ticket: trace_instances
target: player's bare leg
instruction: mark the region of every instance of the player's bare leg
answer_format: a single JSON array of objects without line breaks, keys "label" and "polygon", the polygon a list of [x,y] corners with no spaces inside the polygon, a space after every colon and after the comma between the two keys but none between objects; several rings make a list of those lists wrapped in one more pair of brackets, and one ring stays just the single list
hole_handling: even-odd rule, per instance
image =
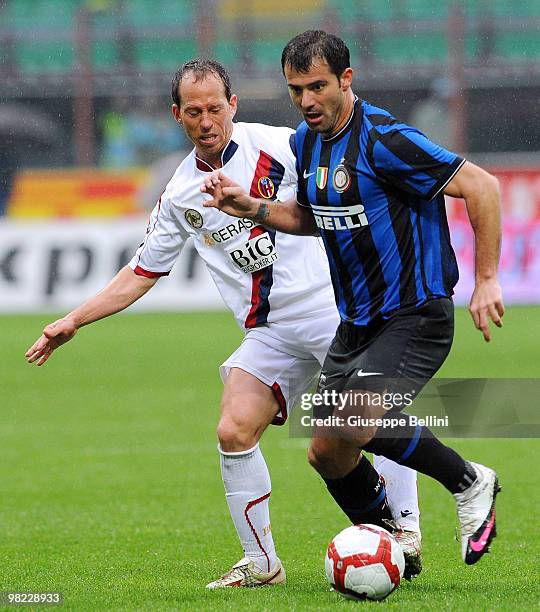
[{"label": "player's bare leg", "polygon": [[221,404],[221,416],[218,427],[219,448],[222,474],[229,509],[246,556],[219,579],[207,585],[208,589],[235,586],[252,587],[285,582],[285,572],[276,554],[270,526],[269,505],[271,482],[267,466],[258,445],[259,439],[280,409],[271,389],[254,376],[238,368],[232,368],[226,381]]},{"label": "player's bare leg", "polygon": [[257,444],[262,434],[277,414],[279,406],[271,388],[262,382],[253,375],[237,367],[232,367],[226,380],[221,402],[221,415],[217,430],[221,449],[226,452],[238,452],[248,450]]}]

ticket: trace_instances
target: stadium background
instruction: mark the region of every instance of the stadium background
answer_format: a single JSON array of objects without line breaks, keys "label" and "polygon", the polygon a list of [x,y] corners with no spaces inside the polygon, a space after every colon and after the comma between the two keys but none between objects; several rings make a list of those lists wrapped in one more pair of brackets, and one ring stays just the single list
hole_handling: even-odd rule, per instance
[{"label": "stadium background", "polygon": [[[24,364],[23,354],[45,323],[99,289],[129,258],[144,232],[148,212],[189,145],[170,116],[170,78],[182,62],[197,56],[215,57],[227,66],[240,101],[237,119],[295,126],[299,120],[288,99],[278,60],[288,38],[308,28],[322,28],[342,36],[351,47],[356,93],[422,129],[435,140],[492,169],[502,183],[504,230],[501,276],[509,312],[491,347],[484,346],[464,311],[458,311],[456,347],[442,374],[448,376],[539,378],[540,309],[540,3],[536,0],[355,0],[272,0],[0,0],[0,330],[3,340],[0,395],[4,455],[0,470],[3,491],[0,521],[6,531],[0,545],[1,589],[61,589],[76,609],[249,607],[252,596],[215,594],[209,601],[200,586],[234,562],[238,549],[221,494],[213,431],[221,389],[216,367],[236,346],[241,336],[230,315],[219,312],[222,304],[194,250],[187,246],[172,274],[132,309],[149,312],[116,317],[86,330],[39,372]],[[516,440],[461,440],[459,448],[505,469],[507,498],[520,499],[519,509],[502,508],[507,537],[495,543],[505,567],[492,560],[466,575],[451,541],[453,518],[447,500],[434,484],[421,479],[427,571],[416,587],[405,587],[390,604],[464,606],[475,589],[484,608],[529,606],[538,602],[534,563],[537,536],[522,534],[530,502],[538,506],[538,483],[527,480],[531,463],[538,460],[538,441]],[[323,546],[344,523],[304,461],[305,441],[289,439],[284,431],[271,431],[265,447],[274,482],[274,530],[292,582],[286,593],[257,595],[260,608],[336,607],[321,580]],[[448,211],[461,272],[456,301],[465,304],[472,286],[473,244],[463,202],[448,200]],[[290,496],[291,477],[298,495]]]}]

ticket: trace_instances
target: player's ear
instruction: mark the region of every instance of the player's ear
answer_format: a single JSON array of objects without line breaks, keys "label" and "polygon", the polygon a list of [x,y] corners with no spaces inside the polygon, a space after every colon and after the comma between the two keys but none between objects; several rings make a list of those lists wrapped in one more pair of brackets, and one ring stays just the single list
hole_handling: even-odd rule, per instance
[{"label": "player's ear", "polygon": [[232,94],[230,99],[229,101],[229,105],[231,110],[232,116],[233,117],[235,116],[237,109],[237,104],[238,100],[236,95]]},{"label": "player's ear", "polygon": [[352,84],[353,70],[352,68],[348,67],[343,72],[339,80],[340,80],[340,85],[341,89],[345,92],[346,91],[350,88]]},{"label": "player's ear", "polygon": [[182,125],[182,121],[179,107],[175,104],[172,104],[171,109],[172,114],[176,122]]}]

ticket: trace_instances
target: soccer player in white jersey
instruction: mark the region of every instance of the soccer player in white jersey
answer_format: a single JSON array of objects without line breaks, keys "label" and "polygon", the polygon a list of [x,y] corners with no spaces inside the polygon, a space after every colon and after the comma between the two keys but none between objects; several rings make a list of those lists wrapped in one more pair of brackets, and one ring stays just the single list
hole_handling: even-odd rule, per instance
[{"label": "soccer player in white jersey", "polygon": [[[238,98],[231,94],[229,76],[218,62],[195,60],[184,65],[173,78],[173,115],[195,146],[180,165],[152,212],[144,240],[129,264],[120,271],[104,289],[64,317],[46,326],[41,336],[26,353],[27,360],[42,365],[59,346],[72,339],[80,327],[123,310],[144,295],[161,276],[168,275],[186,241],[191,238],[221,294],[245,334],[242,344],[219,369],[224,383],[218,432],[221,469],[228,506],[244,551],[244,558],[208,588],[284,583],[286,574],[275,550],[269,518],[270,476],[258,442],[269,423],[283,424],[294,402],[318,373],[339,322],[325,256],[317,239],[276,233],[248,220],[239,219],[203,206],[204,196],[199,189],[206,173],[220,167],[255,196],[272,200],[293,198],[296,188],[295,159],[289,144],[292,129],[255,124],[233,123]],[[382,479],[364,456],[344,479],[325,479],[328,490],[353,523],[372,522],[383,524],[393,519],[408,562],[408,578],[421,570],[419,516],[415,472],[382,458],[374,458]]]}]

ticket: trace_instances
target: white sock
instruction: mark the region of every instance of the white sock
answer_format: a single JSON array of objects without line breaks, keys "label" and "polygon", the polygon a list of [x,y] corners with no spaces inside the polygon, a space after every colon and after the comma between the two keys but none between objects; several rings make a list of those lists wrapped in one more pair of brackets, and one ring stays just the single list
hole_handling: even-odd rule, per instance
[{"label": "white sock", "polygon": [[249,450],[238,452],[225,452],[218,446],[221,459],[221,470],[228,506],[246,557],[254,562],[260,572],[268,573],[275,564],[277,559],[271,531],[269,512],[269,499],[271,492],[271,482],[267,466],[258,444]]},{"label": "white sock", "polygon": [[420,513],[418,503],[417,472],[407,467],[398,464],[384,457],[374,455],[374,467],[384,478],[386,486],[388,503],[393,517],[398,527],[405,530],[420,531]]}]

